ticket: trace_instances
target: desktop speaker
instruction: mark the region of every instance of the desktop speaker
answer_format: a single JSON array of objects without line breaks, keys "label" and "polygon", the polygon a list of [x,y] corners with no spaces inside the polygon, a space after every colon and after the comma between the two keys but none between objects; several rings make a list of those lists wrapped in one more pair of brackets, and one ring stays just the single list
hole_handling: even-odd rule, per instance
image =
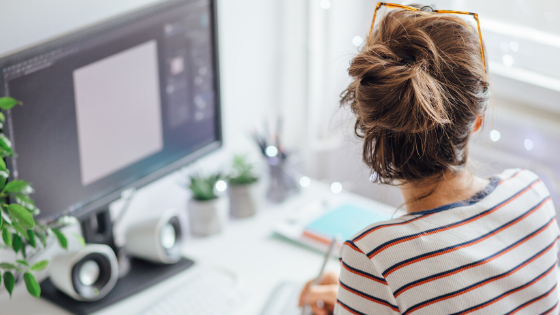
[{"label": "desktop speaker", "polygon": [[51,261],[51,282],[61,291],[65,293],[72,298],[79,301],[94,301],[100,299],[112,290],[116,283],[118,278],[118,266],[117,259],[113,250],[108,245],[93,244],[89,244],[79,251],[65,253],[57,256]]},{"label": "desktop speaker", "polygon": [[153,262],[158,263],[170,264],[178,262],[181,258],[182,230],[177,212],[173,209],[168,209],[163,215],[158,218],[141,222],[129,227],[126,233],[126,243],[125,247],[127,254],[139,258]]}]

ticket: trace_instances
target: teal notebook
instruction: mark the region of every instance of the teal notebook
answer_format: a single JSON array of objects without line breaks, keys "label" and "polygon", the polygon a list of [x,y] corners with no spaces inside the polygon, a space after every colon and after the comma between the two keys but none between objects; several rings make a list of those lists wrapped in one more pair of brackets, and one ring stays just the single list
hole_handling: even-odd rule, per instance
[{"label": "teal notebook", "polygon": [[348,240],[355,234],[367,226],[373,223],[384,221],[391,219],[391,215],[350,204],[344,204],[325,214],[314,221],[307,225],[306,230],[318,234],[331,240],[337,233],[340,233],[344,240]]}]

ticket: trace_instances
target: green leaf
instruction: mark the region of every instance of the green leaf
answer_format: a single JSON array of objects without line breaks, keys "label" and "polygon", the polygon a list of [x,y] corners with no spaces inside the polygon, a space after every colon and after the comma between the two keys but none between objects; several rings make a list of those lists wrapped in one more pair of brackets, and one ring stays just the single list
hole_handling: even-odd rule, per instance
[{"label": "green leaf", "polygon": [[46,234],[43,233],[43,232],[39,232],[35,235],[37,235],[44,249],[45,247],[46,249]]},{"label": "green leaf", "polygon": [[76,233],[73,233],[73,235],[79,242],[82,246],[83,247],[87,246],[86,245],[85,239],[80,235]]},{"label": "green leaf", "polygon": [[49,262],[47,261],[49,260],[42,260],[32,265],[31,270],[34,271],[40,271],[46,268]]},{"label": "green leaf", "polygon": [[0,263],[0,267],[1,269],[10,270],[19,270],[19,268],[18,268],[14,265],[10,263]]},{"label": "green leaf", "polygon": [[28,240],[30,245],[34,248],[36,248],[36,245],[35,232],[31,230],[28,230]]},{"label": "green leaf", "polygon": [[79,224],[79,221],[74,217],[66,215],[62,215],[55,223],[56,223],[55,226],[65,226],[75,224]]},{"label": "green leaf", "polygon": [[258,177],[253,173],[254,165],[249,162],[247,154],[238,154],[234,155],[232,163],[232,170],[227,177],[230,184],[235,185],[245,185],[253,183],[257,181]]},{"label": "green leaf", "polygon": [[213,174],[205,175],[199,172],[200,173],[195,173],[190,176],[190,183],[189,187],[193,194],[193,198],[197,200],[209,200],[217,198],[214,189],[216,182],[222,177],[221,173],[217,173]]},{"label": "green leaf", "polygon": [[5,244],[10,247],[12,246],[12,238],[10,233],[7,228],[4,227],[2,230],[2,237]]},{"label": "green leaf", "polygon": [[16,260],[16,262],[27,267],[29,267],[29,265],[27,261],[23,260]]},{"label": "green leaf", "polygon": [[[4,187],[7,180],[9,176],[9,172],[6,170],[0,170],[0,189]],[[0,156],[0,160],[4,160],[1,158]],[[0,150],[1,152],[1,148]]]},{"label": "green leaf", "polygon": [[29,238],[27,230],[22,227],[19,223],[15,222],[13,222],[12,227],[18,232],[21,237],[22,235],[25,239],[29,240]]},{"label": "green leaf", "polygon": [[0,269],[9,270],[19,271],[22,272],[23,270],[17,266],[13,264],[9,263],[2,262],[4,263],[0,263]]},{"label": "green leaf", "polygon": [[0,170],[5,171],[7,170],[5,162],[3,159],[0,159]]},{"label": "green leaf", "polygon": [[8,110],[12,108],[17,105],[22,105],[22,102],[10,97],[0,97],[0,108],[6,110]]},{"label": "green leaf", "polygon": [[9,156],[13,155],[13,152],[11,148],[11,142],[4,134],[0,134],[0,148],[4,150]]},{"label": "green leaf", "polygon": [[12,247],[16,253],[22,248],[22,244],[23,244],[22,240],[20,236],[16,234],[13,234],[12,236],[13,238]]},{"label": "green leaf", "polygon": [[3,277],[4,281],[4,285],[10,296],[11,297],[13,290],[15,282],[15,278],[13,274],[9,271],[8,271],[4,273]]},{"label": "green leaf", "polygon": [[[29,211],[20,205],[16,204],[10,204],[8,208],[9,214],[19,222],[23,227],[28,228],[33,228],[35,225],[35,220],[34,222],[33,217],[29,212]],[[9,184],[5,186],[7,187]]]},{"label": "green leaf", "polygon": [[31,273],[25,271],[24,275],[24,279],[28,292],[35,297],[39,298],[41,293],[41,289],[35,278]]},{"label": "green leaf", "polygon": [[3,190],[5,192],[15,193],[28,194],[33,192],[33,190],[28,182],[21,180],[16,180],[12,181],[7,184],[6,185]]},{"label": "green leaf", "polygon": [[4,127],[3,126],[4,121],[5,123],[5,116],[4,114],[0,112],[0,128]]},{"label": "green leaf", "polygon": [[66,238],[63,233],[58,230],[53,228],[52,231],[55,235],[56,236],[60,246],[65,249],[67,249],[68,245],[68,242]]},{"label": "green leaf", "polygon": [[24,194],[17,194],[15,197],[17,203],[31,211],[34,215],[35,210],[38,210],[33,199],[30,197]]},{"label": "green leaf", "polygon": [[7,151],[0,147],[0,158],[3,158],[13,156],[13,152]]}]

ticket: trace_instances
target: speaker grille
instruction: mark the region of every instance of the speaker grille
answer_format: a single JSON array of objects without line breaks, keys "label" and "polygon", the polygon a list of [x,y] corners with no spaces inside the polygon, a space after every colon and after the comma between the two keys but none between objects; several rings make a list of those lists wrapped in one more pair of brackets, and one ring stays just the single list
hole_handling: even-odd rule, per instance
[{"label": "speaker grille", "polygon": [[[90,253],[77,262],[72,269],[72,282],[76,292],[85,298],[95,298],[100,292],[109,282],[111,278],[111,264],[109,259],[106,255],[98,253]],[[81,273],[83,277],[84,270],[81,269],[91,264],[91,262],[96,263],[99,268],[98,278],[91,284],[84,284],[80,278]]]},{"label": "speaker grille", "polygon": [[180,251],[182,240],[182,233],[181,226],[179,220],[176,216],[172,216],[169,220],[167,224],[169,224],[173,226],[175,233],[175,242],[172,247],[166,248],[162,246],[165,250],[167,256],[172,257],[176,257],[180,256]]}]

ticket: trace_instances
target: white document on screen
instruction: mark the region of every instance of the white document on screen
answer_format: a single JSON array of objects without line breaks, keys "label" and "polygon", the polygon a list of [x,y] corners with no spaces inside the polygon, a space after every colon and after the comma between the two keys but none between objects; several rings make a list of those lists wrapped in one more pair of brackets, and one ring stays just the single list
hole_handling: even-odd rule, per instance
[{"label": "white document on screen", "polygon": [[80,157],[81,183],[86,186],[113,173],[162,150],[164,145],[161,115],[160,93],[157,51],[157,41],[151,40],[75,70],[73,74]]}]

